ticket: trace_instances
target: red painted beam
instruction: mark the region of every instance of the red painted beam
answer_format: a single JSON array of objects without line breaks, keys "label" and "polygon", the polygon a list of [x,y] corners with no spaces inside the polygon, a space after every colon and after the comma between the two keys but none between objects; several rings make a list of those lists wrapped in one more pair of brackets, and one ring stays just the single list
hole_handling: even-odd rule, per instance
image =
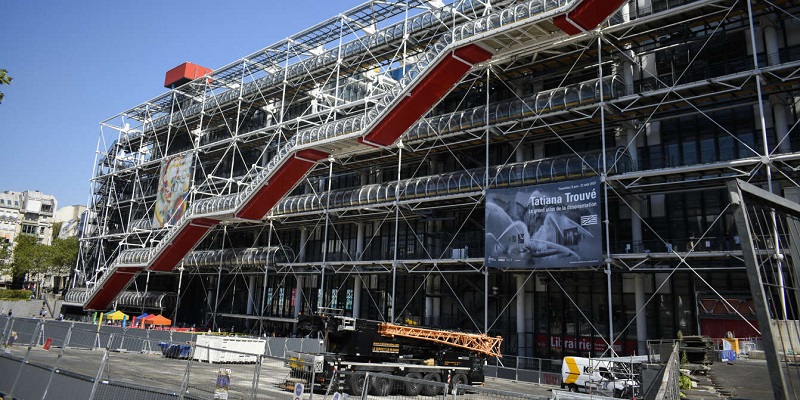
[{"label": "red painted beam", "polygon": [[565,15],[561,15],[553,19],[554,24],[567,34],[574,35],[582,32],[581,28],[586,31],[594,29],[620,7],[626,0],[584,0],[574,9]]},{"label": "red painted beam", "polygon": [[156,271],[172,271],[175,266],[182,260],[184,256],[190,252],[210,229],[220,221],[208,218],[198,218],[193,220],[180,231],[150,265],[147,270]]},{"label": "red painted beam", "polygon": [[358,140],[365,144],[377,146],[387,146],[393,143],[414,123],[421,117],[449,91],[471,68],[473,64],[484,61],[490,58],[492,54],[488,51],[476,45],[472,44],[458,49],[447,55],[434,67],[412,91],[411,96],[406,96],[369,132]]},{"label": "red painted beam", "polygon": [[303,178],[314,165],[318,161],[328,157],[327,153],[317,150],[310,149],[300,151],[292,157],[286,160],[270,178],[266,184],[257,190],[256,194],[246,203],[236,215],[235,217],[252,220],[260,220],[296,185],[299,180]]},{"label": "red painted beam", "polygon": [[85,310],[104,310],[108,309],[110,305],[119,293],[124,290],[144,267],[120,267],[109,273],[113,274],[104,282],[102,287],[91,297],[88,300],[84,307]]}]

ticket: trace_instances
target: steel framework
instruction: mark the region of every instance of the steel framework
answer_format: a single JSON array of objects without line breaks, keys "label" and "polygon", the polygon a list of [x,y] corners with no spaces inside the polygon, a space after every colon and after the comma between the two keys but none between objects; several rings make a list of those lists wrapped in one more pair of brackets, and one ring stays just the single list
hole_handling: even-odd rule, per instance
[{"label": "steel framework", "polygon": [[[93,216],[87,221],[75,283],[88,289],[87,309],[104,309],[142,271],[171,275],[176,266],[192,267],[190,275],[209,278],[202,286],[215,321],[221,297],[237,286],[246,288],[249,312],[242,318],[271,316],[275,294],[267,289],[269,279],[296,280],[298,308],[328,305],[339,291],[363,287],[378,317],[393,323],[414,307],[434,308],[444,299],[465,310],[471,306],[452,284],[454,277],[467,280],[466,288],[482,297],[481,322],[469,316],[470,328],[488,333],[512,309],[524,309],[537,278],[548,278],[557,290],[567,283],[559,271],[498,271],[485,267],[481,243],[469,232],[480,231],[486,190],[598,176],[603,183],[605,235],[603,264],[589,270],[607,272],[608,327],[588,321],[592,333],[610,345],[628,330],[646,331],[644,311],[665,283],[637,296],[632,318],[614,327],[613,276],[671,275],[685,270],[714,291],[703,272],[725,262],[726,270],[744,270],[741,250],[715,235],[732,211],[726,206],[702,218],[702,231],[670,237],[666,227],[652,224],[669,193],[722,190],[727,180],[737,178],[779,189],[798,185],[796,106],[800,54],[788,38],[797,28],[798,6],[788,1],[702,0],[651,0],[617,4],[605,14],[586,11],[593,1],[470,1],[442,5],[421,1],[368,2],[102,122],[89,206]],[[158,228],[152,222],[160,166],[165,158],[191,153],[194,167],[186,214],[175,225]],[[692,149],[675,141],[689,132],[661,131],[661,126],[691,118],[713,140],[698,139]],[[512,295],[490,310],[491,287],[503,273],[521,277]],[[274,248],[262,264],[240,261],[245,248]],[[727,115],[753,109],[755,126],[745,128]],[[404,276],[419,276],[405,296],[397,288]],[[224,289],[222,270],[242,278]],[[388,282],[383,294],[374,293],[375,277]],[[529,323],[523,321],[517,331],[528,331],[528,344],[518,346],[531,351]],[[208,258],[208,251],[233,251],[224,257]],[[648,148],[662,148],[661,154],[646,152]],[[202,269],[195,259],[209,259]]]}]

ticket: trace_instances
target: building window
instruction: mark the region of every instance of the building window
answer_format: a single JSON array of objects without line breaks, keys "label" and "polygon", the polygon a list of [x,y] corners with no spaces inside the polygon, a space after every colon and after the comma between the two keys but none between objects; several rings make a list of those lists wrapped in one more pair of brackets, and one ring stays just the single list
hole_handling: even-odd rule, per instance
[{"label": "building window", "polygon": [[40,228],[40,234],[44,234],[45,232],[45,227],[43,226],[41,227]]},{"label": "building window", "polygon": [[22,233],[27,234],[35,235],[37,233],[36,226],[30,225],[24,225],[23,223],[22,228]]}]

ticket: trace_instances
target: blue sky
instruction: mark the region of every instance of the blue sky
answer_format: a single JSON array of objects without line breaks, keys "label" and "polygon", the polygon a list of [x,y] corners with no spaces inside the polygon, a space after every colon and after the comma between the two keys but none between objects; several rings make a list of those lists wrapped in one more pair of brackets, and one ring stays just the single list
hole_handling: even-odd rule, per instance
[{"label": "blue sky", "polygon": [[363,2],[359,0],[221,1],[102,1],[96,0],[66,1],[4,0],[0,20],[0,69],[6,69],[13,78],[12,85],[0,87],[6,98],[0,106],[0,191],[33,189],[56,196],[60,207],[76,204],[86,205],[101,121],[163,93],[163,82],[166,71],[186,61],[217,69]]}]

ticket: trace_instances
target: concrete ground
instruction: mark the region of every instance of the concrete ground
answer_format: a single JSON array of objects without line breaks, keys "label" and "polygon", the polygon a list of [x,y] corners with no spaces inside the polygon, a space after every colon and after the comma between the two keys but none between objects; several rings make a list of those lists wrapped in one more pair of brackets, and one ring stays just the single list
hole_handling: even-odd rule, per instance
[{"label": "concrete ground", "polygon": [[739,400],[765,400],[774,398],[771,388],[769,372],[765,360],[741,360],[733,363],[716,362],[712,365],[710,371],[705,375],[693,375],[692,379],[697,383],[697,387],[692,389],[683,391],[686,400],[734,399]]},{"label": "concrete ground", "polygon": [[[20,300],[14,301],[4,300],[0,300],[0,315],[7,315],[8,311],[12,311],[14,317],[29,318],[38,318],[44,301],[40,299],[36,299],[32,300]],[[61,306],[62,300],[51,294],[47,294],[48,299],[46,303],[50,306],[46,308],[46,318],[51,319],[55,319],[58,315]],[[51,312],[56,313],[53,316]]]},{"label": "concrete ground", "polygon": [[734,363],[715,363],[711,373],[711,378],[721,393],[732,399],[750,399],[757,400],[774,398],[771,388],[771,384],[769,372],[765,360],[749,360],[747,361],[738,361]]}]

